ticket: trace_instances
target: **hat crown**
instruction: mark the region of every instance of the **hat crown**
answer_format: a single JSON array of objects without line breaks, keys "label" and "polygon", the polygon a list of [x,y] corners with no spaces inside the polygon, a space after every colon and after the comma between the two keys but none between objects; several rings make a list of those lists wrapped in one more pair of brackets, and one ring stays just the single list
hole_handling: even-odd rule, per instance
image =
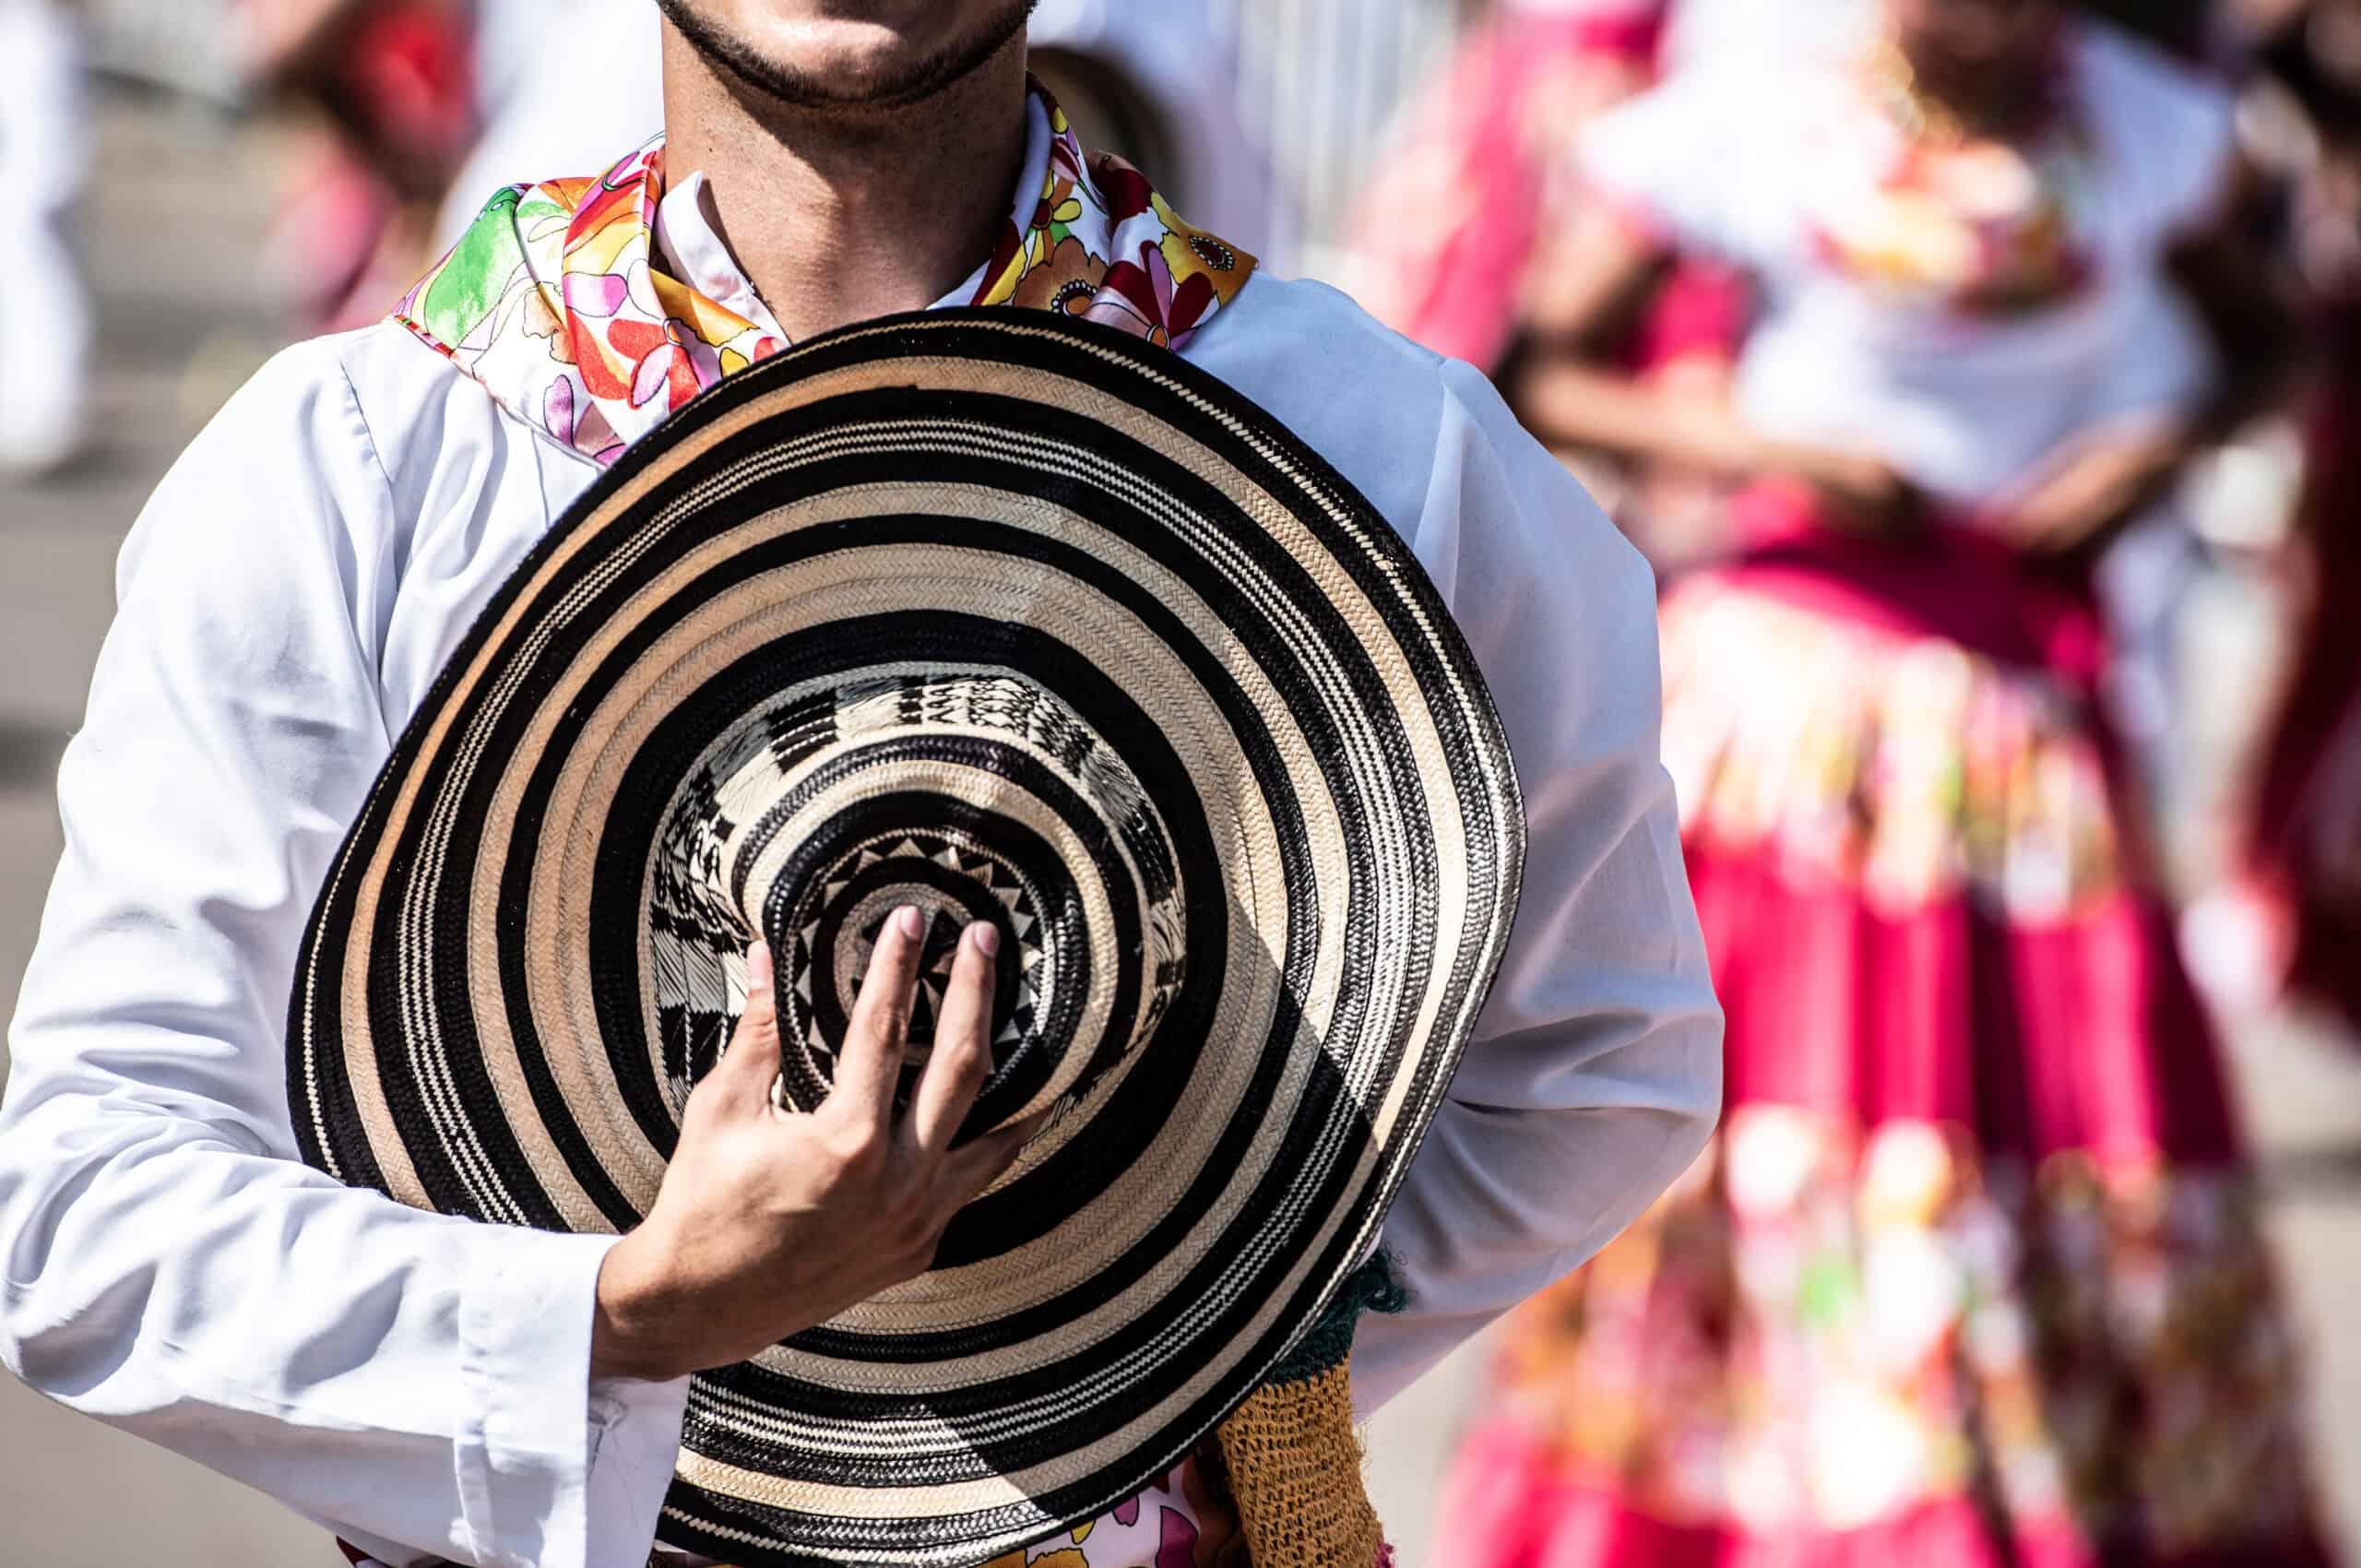
[{"label": "hat crown", "polygon": [[928,909],[936,967],[972,917],[1000,926],[1000,1060],[968,1129],[1052,1111],[1014,1168],[951,1219],[927,1271],[755,1357],[691,1381],[665,1539],[726,1562],[966,1568],[1090,1520],[1172,1468],[1276,1366],[1364,1256],[1445,1090],[1511,932],[1525,838],[1512,757],[1472,655],[1402,535],[1313,452],[1183,358],[1050,313],[960,312],[875,323],[799,346],[729,378],[635,445],[549,532],[492,600],[407,726],[321,890],[291,993],[289,1108],[304,1157],[338,1177],[444,1213],[568,1231],[628,1230],[649,1212],[677,1146],[688,1087],[718,1058],[743,1002],[750,942],[776,948],[785,1102],[820,1104],[874,934],[899,906]]},{"label": "hat crown", "polygon": [[[963,1135],[1048,1112],[1054,1120],[1151,1035],[1185,976],[1184,889],[1169,835],[1133,767],[1066,702],[1039,682],[1006,668],[928,664],[917,647],[889,673],[813,683],[754,703],[685,774],[672,802],[651,877],[658,1013],[697,1038],[674,1057],[686,1070],[673,1090],[682,1100],[743,1006],[743,969],[733,958],[759,932],[775,954],[781,1039],[780,1103],[808,1112],[824,1100],[877,935],[896,909],[915,906],[927,924],[906,1051],[905,1096],[926,1061],[960,933],[979,921],[999,929],[991,1072]],[[1095,838],[1111,854],[1076,853]],[[1096,885],[1076,873],[1097,865]]]}]

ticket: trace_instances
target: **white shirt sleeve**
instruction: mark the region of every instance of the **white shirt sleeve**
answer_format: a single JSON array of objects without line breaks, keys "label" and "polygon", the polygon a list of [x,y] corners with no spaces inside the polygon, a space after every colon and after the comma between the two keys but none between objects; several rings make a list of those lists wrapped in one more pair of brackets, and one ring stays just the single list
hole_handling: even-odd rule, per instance
[{"label": "white shirt sleeve", "polygon": [[592,1382],[587,1370],[596,1274],[611,1238],[533,1233],[410,1210],[299,1164],[286,1106],[285,1021],[298,942],[316,890],[390,743],[376,668],[409,537],[357,400],[332,348],[314,343],[281,356],[228,406],[165,479],[124,548],[117,614],[59,780],[65,847],[11,1035],[13,1070],[0,1120],[0,1358],[35,1389],[271,1493],[398,1564],[426,1556],[520,1568],[640,1568],[677,1448],[685,1385]]},{"label": "white shirt sleeve", "polygon": [[1382,1240],[1406,1277],[1407,1312],[1361,1320],[1353,1360],[1357,1403],[1366,1416],[1498,1314],[1574,1269],[1635,1218],[1701,1151],[1719,1111],[1721,1024],[1683,866],[1671,781],[1658,760],[1659,681],[1650,569],[1565,470],[1525,434],[1478,372],[1448,362],[1430,491],[1412,542],[1469,639],[1505,727],[1525,799],[1529,838],[1522,897],[1505,963],[1442,1108],[1390,1213]]},{"label": "white shirt sleeve", "polygon": [[1185,351],[1279,419],[1335,465],[1398,529],[1438,587],[1470,645],[1502,721],[1525,798],[1529,837],[1519,909],[1503,965],[1441,1111],[1394,1200],[1381,1238],[1408,1288],[1406,1312],[1360,1320],[1352,1360],[1356,1404],[1368,1416],[1496,1316],[1574,1269],[1637,1217],[1703,1149],[1720,1110],[1722,1029],[1682,860],[1671,780],[1658,759],[1660,688],[1651,570],[1565,469],[1523,429],[1479,371],[1408,344],[1332,289],[1258,275]]}]

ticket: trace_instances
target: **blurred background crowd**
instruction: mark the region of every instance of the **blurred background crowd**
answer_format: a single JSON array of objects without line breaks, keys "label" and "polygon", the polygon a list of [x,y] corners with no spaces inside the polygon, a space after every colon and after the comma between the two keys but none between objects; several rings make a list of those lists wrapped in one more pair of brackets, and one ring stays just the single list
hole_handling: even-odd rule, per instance
[{"label": "blurred background crowd", "polygon": [[[1376,1426],[1372,1490],[1407,1562],[1451,1568],[1923,1562],[1943,1568],[2326,1562],[2361,1537],[2361,0],[1041,0],[1033,65],[1092,144],[1152,170],[1179,209],[1289,272],[1328,280],[1429,348],[1476,362],[1658,566],[1665,590],[1666,746],[1730,1029],[1730,1111],[1715,1151],[1609,1253],[1433,1375]],[[111,553],[176,449],[278,343],[381,317],[501,183],[601,171],[661,124],[652,0],[0,0],[0,190],[23,209],[0,230],[0,1013],[9,1010],[57,842],[48,783],[109,613]],[[46,1408],[12,1384],[0,1390],[0,1561],[289,1568],[323,1560],[316,1532],[160,1453]]]}]

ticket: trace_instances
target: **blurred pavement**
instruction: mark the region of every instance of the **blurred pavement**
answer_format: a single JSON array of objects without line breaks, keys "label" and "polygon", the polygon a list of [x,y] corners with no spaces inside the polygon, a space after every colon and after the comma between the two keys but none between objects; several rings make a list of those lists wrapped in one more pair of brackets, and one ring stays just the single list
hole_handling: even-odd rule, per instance
[{"label": "blurred pavement", "polygon": [[[208,415],[268,352],[276,333],[255,255],[277,175],[268,137],[184,107],[120,98],[103,101],[88,246],[101,310],[98,437],[94,451],[70,472],[35,490],[0,489],[0,1016],[9,1016],[60,843],[50,784],[111,611],[113,561],[122,536],[157,477]],[[323,1533],[238,1487],[121,1434],[62,1412],[0,1375],[0,1568],[329,1568],[339,1561]],[[2361,1548],[2361,1330],[2352,1304],[2361,1293],[2361,1056],[2283,1019],[2239,1031],[2238,1061],[2274,1198],[2273,1217],[2298,1311],[2314,1342],[2319,1479],[2333,1498],[2344,1539]],[[1450,1568],[1454,1553],[1431,1546],[1430,1487],[1475,1385],[1480,1353],[1464,1352],[1392,1408],[1370,1432],[1372,1491],[1409,1568]],[[2256,708],[2254,600],[2230,585],[2208,600],[2209,652],[2191,666],[2218,673],[2199,711],[2216,749]]]}]

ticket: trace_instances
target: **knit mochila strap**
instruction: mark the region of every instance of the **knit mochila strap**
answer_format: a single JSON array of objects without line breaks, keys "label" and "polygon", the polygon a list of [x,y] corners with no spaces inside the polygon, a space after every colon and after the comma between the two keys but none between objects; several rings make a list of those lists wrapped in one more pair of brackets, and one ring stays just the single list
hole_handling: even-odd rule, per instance
[{"label": "knit mochila strap", "polygon": [[1265,1568],[1387,1568],[1392,1557],[1362,1476],[1363,1453],[1355,1430],[1349,1361],[1355,1329],[1363,1313],[1398,1313],[1407,1300],[1386,1254],[1378,1253],[1348,1278],[1326,1312],[1257,1391],[1219,1427],[1206,1455],[1235,1502],[1252,1562]]}]

